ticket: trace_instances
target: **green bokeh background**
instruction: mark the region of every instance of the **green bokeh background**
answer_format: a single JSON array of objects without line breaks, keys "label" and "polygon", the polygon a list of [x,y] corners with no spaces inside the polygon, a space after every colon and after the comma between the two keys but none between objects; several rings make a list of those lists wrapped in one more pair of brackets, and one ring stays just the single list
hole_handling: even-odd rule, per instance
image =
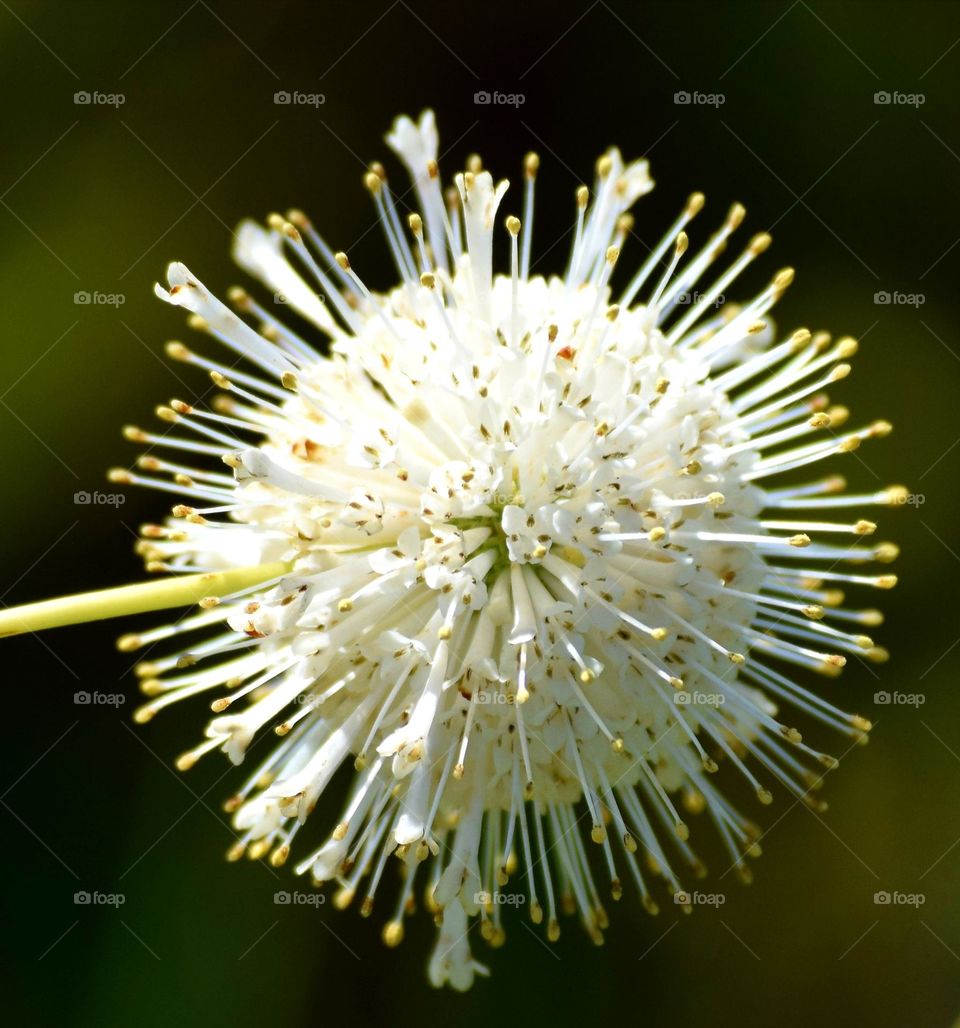
[{"label": "green bokeh background", "polygon": [[[693,826],[726,904],[683,918],[670,904],[653,920],[625,895],[603,949],[594,949],[571,922],[552,949],[515,919],[507,946],[489,956],[495,976],[465,997],[431,991],[423,973],[433,928],[416,918],[400,951],[385,951],[376,924],[331,909],[276,907],[272,893],[295,884],[290,872],[222,861],[232,836],[219,804],[238,781],[215,756],[181,778],[170,761],[200,736],[203,701],[134,728],[132,660],[112,647],[118,626],[89,626],[3,642],[3,798],[6,1003],[26,1024],[317,1023],[336,1017],[370,1023],[443,1016],[462,1025],[534,1018],[565,1025],[613,1017],[650,1025],[806,1024],[949,1025],[960,1009],[960,694],[956,688],[960,343],[956,281],[960,254],[960,45],[960,7],[945,3],[796,3],[392,4],[31,2],[0,4],[0,310],[0,464],[3,474],[0,592],[4,605],[140,578],[132,534],[168,507],[164,496],[127,488],[122,508],[76,506],[74,491],[105,489],[104,470],[136,456],[117,430],[125,422],[151,424],[154,404],[203,392],[205,380],[163,360],[162,342],[187,335],[180,315],[151,296],[168,260],[181,258],[213,289],[240,280],[229,259],[230,230],[241,217],[301,205],[375,286],[391,282],[386,252],[360,179],[365,161],[386,156],[381,136],[398,111],[438,110],[448,175],[476,150],[497,173],[515,177],[527,148],[543,156],[535,248],[545,250],[567,231],[575,187],[607,144],[650,157],[658,188],[637,207],[636,235],[653,244],[692,188],[708,193],[708,220],[743,199],[754,231],[774,225],[774,253],[740,285],[745,296],[787,262],[799,273],[777,313],[785,330],[806,324],[864,338],[853,375],[836,395],[863,421],[888,416],[896,432],[847,459],[844,470],[858,491],[904,481],[924,504],[880,513],[881,535],[902,545],[899,589],[876,597],[890,614],[878,636],[894,653],[888,665],[853,663],[827,693],[878,722],[870,747],[851,752],[825,786],[831,809],[820,818],[778,791],[774,807],[753,812],[768,831],[752,888],[734,883],[706,827]],[[121,710],[75,705],[79,689],[125,693]],[[521,109],[474,105],[478,89],[524,93]],[[79,890],[124,893],[121,910],[74,905]],[[319,109],[275,106],[279,89],[326,94]],[[125,94],[122,108],[75,105],[78,90]],[[725,94],[721,108],[674,104],[677,90]],[[924,894],[921,908],[875,905],[878,890]],[[124,294],[122,308],[75,304],[78,290]],[[877,690],[923,694],[922,707],[875,705]],[[922,107],[874,104],[876,90],[924,94]],[[922,307],[874,303],[879,290],[924,294]],[[539,267],[560,270],[566,240]],[[844,744],[811,729],[811,738],[838,753]]]}]

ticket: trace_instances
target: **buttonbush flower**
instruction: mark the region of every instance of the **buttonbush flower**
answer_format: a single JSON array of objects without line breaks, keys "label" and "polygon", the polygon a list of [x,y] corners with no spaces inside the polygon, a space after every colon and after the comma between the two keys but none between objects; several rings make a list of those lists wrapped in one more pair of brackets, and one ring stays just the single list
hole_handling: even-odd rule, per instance
[{"label": "buttonbush flower", "polygon": [[[745,304],[724,300],[735,278],[769,248],[770,236],[757,233],[732,261],[723,257],[746,212],[738,204],[698,243],[690,226],[705,204],[696,192],[652,251],[635,241],[630,207],[654,186],[644,159],[626,163],[615,148],[598,159],[593,186],[580,186],[564,275],[536,275],[531,264],[537,155],[526,156],[519,191],[495,181],[477,156],[443,189],[433,113],[398,118],[386,140],[413,178],[414,214],[377,163],[365,175],[400,282],[389,292],[375,292],[298,210],[239,226],[234,256],[265,291],[230,290],[226,306],[183,264],[173,263],[158,297],[189,312],[189,325],[226,348],[168,344],[169,356],[208,373],[219,393],[211,402],[174,400],[158,410],[163,431],[125,430],[147,448],[136,471],[114,471],[113,481],[153,486],[178,496],[171,520],[142,529],[147,568],[174,578],[78,601],[90,616],[199,600],[197,613],[119,641],[123,651],[169,642],[169,656],[147,654],[138,669],[148,701],[135,715],[141,723],[181,700],[203,700],[213,709],[203,742],[178,758],[181,770],[214,749],[253,770],[227,805],[239,838],[229,855],[290,862],[317,884],[334,882],[336,907],[386,908],[382,936],[389,946],[401,941],[405,916],[422,903],[439,925],[429,980],[466,990],[485,968],[473,957],[473,935],[499,947],[513,917],[526,916],[555,942],[562,912],[576,915],[593,941],[602,941],[607,899],[631,890],[651,914],[673,897],[689,909],[685,884],[706,872],[692,845],[688,818],[711,822],[740,877],[748,881],[761,832],[724,795],[737,774],[766,805],[774,782],[819,810],[812,792],[838,760],[809,744],[792,721],[796,713],[860,742],[871,726],[798,682],[812,672],[834,678],[850,654],[881,661],[887,654],[865,633],[882,615],[845,605],[843,590],[893,586],[884,568],[897,549],[867,542],[876,525],[844,510],[903,502],[903,487],[849,496],[839,475],[798,476],[891,430],[885,421],[854,429],[824,391],[847,375],[857,342],[802,328],[779,333],[768,313],[794,278],[788,267]],[[356,769],[337,818],[313,811],[342,767]],[[628,276],[618,274],[631,248],[640,253]],[[65,620],[53,600],[45,623]],[[515,192],[520,217],[503,212]]]}]

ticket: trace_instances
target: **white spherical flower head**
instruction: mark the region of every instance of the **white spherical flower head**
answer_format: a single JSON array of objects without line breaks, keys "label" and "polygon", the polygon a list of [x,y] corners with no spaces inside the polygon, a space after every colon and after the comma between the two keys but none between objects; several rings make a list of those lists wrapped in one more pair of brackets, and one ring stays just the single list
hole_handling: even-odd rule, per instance
[{"label": "white spherical flower head", "polygon": [[[793,681],[795,669],[835,675],[849,653],[879,660],[886,654],[864,633],[881,615],[843,607],[842,586],[890,587],[894,577],[842,567],[892,559],[893,545],[867,546],[871,522],[821,520],[829,509],[901,502],[903,489],[845,497],[840,478],[786,475],[888,432],[885,422],[850,431],[823,391],[847,374],[856,343],[803,329],[779,334],[767,313],[793,279],[788,268],[743,306],[723,300],[732,282],[771,242],[762,232],[732,261],[722,256],[745,214],[738,204],[697,244],[686,230],[705,203],[699,192],[623,285],[610,285],[632,243],[631,204],[653,187],[645,160],[626,164],[614,148],[598,160],[594,185],[577,190],[573,244],[563,277],[530,273],[537,156],[524,161],[521,218],[503,215],[507,182],[496,183],[477,158],[442,191],[433,114],[399,119],[387,139],[412,176],[420,213],[403,214],[380,164],[365,176],[401,281],[389,293],[374,293],[299,211],[240,226],[235,256],[275,301],[232,290],[233,313],[181,264],[172,264],[162,298],[191,312],[190,323],[234,351],[223,363],[170,343],[170,356],[209,371],[221,394],[210,407],[176,401],[158,411],[170,432],[126,431],[151,447],[138,472],[114,475],[181,494],[170,523],[146,527],[142,547],[152,570],[213,572],[269,564],[273,578],[203,603],[195,616],[120,642],[126,648],[197,634],[198,641],[139,665],[149,702],[137,714],[142,722],[180,698],[214,696],[205,741],[178,760],[183,769],[214,748],[256,768],[228,806],[240,839],[230,853],[285,862],[300,831],[310,837],[295,868],[318,883],[337,882],[336,906],[358,901],[365,916],[386,897],[385,942],[400,942],[405,916],[421,897],[440,927],[429,980],[464,990],[484,968],[472,957],[471,926],[493,947],[503,943],[512,905],[557,940],[560,911],[575,913],[595,942],[608,922],[603,899],[630,887],[652,913],[667,896],[690,907],[682,882],[705,871],[690,845],[689,815],[711,820],[743,880],[760,832],[724,798],[721,782],[741,774],[765,805],[774,779],[806,801],[835,759],[808,745],[790,719],[796,710],[861,742],[870,726]],[[323,827],[310,814],[343,764],[357,768],[341,816]],[[280,319],[285,303],[326,339],[308,338]],[[494,275],[494,246],[509,252],[509,270]]]}]

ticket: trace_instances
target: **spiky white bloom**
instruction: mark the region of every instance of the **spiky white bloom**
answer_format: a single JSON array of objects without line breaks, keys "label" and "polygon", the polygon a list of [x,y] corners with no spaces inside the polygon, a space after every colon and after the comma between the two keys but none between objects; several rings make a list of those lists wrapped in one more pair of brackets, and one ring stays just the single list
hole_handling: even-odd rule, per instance
[{"label": "spiky white bloom", "polygon": [[[738,204],[690,258],[686,228],[705,202],[697,193],[613,303],[610,281],[633,223],[627,209],[653,186],[645,160],[626,164],[614,148],[598,160],[593,189],[579,188],[573,247],[563,278],[530,275],[535,154],[524,162],[523,220],[506,218],[511,273],[493,274],[493,255],[507,182],[496,183],[475,157],[445,198],[441,190],[433,114],[401,119],[386,138],[412,175],[420,210],[403,226],[382,165],[366,175],[402,283],[387,294],[373,293],[298,211],[239,227],[238,263],[329,339],[323,353],[241,289],[230,295],[245,320],[229,310],[181,263],[157,293],[252,366],[218,363],[173,342],[170,355],[207,370],[224,393],[209,410],[175,401],[158,414],[198,436],[126,432],[151,447],[139,466],[173,479],[116,471],[114,478],[168,489],[189,500],[166,526],[146,526],[142,547],[153,570],[216,570],[280,562],[281,576],[243,592],[203,602],[200,614],[120,642],[127,649],[217,626],[214,636],[139,666],[150,702],[137,713],[142,722],[178,699],[217,692],[205,742],[179,759],[181,769],[215,748],[239,765],[270,729],[282,738],[259,748],[256,770],[229,804],[240,839],[231,852],[282,862],[339,767],[351,760],[358,771],[341,817],[296,871],[339,884],[335,903],[370,913],[384,874],[400,865],[400,884],[383,938],[395,945],[419,885],[440,929],[428,977],[464,990],[481,971],[467,940],[473,918],[493,946],[504,941],[503,906],[520,903],[555,941],[559,909],[575,911],[596,942],[607,921],[595,876],[598,865],[617,900],[626,876],[653,913],[659,891],[682,896],[681,875],[702,873],[682,812],[707,813],[744,880],[759,834],[715,785],[719,759],[744,776],[764,804],[771,775],[804,800],[835,759],[808,746],[777,714],[781,703],[861,741],[870,725],[792,681],[791,667],[834,675],[850,652],[881,660],[885,653],[861,632],[881,615],[841,607],[840,583],[888,588],[894,576],[838,572],[839,562],[889,561],[895,548],[819,540],[871,534],[873,523],[819,521],[826,509],[901,502],[903,489],[847,497],[837,476],[778,488],[779,475],[851,449],[890,426],[838,432],[847,412],[829,407],[822,390],[847,374],[856,343],[801,329],[781,338],[766,314],[793,278],[788,268],[743,307],[722,300],[732,281],[771,241],[762,233],[708,285],[698,286],[745,215]],[[166,446],[223,459],[233,475],[162,460],[151,453]]]}]

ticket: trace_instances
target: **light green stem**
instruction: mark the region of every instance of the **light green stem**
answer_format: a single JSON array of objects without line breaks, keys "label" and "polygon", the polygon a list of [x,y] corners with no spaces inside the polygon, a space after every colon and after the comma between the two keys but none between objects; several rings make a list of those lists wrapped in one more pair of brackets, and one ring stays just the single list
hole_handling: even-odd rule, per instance
[{"label": "light green stem", "polygon": [[259,584],[289,572],[292,565],[283,561],[214,572],[195,573],[32,603],[0,611],[0,637],[151,611],[192,605],[207,597],[221,597]]}]

